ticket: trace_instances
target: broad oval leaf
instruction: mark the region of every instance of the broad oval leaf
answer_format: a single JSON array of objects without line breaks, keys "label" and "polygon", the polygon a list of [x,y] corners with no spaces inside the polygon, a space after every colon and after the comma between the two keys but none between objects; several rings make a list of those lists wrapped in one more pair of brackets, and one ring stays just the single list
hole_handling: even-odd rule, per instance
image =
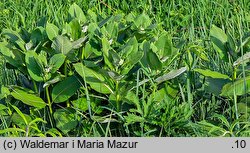
[{"label": "broad oval leaf", "polygon": [[123,69],[121,73],[123,74],[127,74],[134,66],[136,64],[141,60],[144,54],[144,52],[142,51],[138,51],[138,52],[134,54],[130,54],[126,59],[123,65]]},{"label": "broad oval leaf", "polygon": [[141,30],[143,30],[147,28],[151,23],[151,20],[148,15],[147,15],[143,13],[144,14],[142,14],[137,17],[136,18],[134,21],[134,23],[137,28],[141,28]]},{"label": "broad oval leaf", "polygon": [[166,74],[164,74],[164,75],[157,78],[155,80],[156,83],[161,83],[168,80],[172,79],[180,75],[186,71],[188,69],[185,67],[183,67],[177,70],[173,70]]},{"label": "broad oval leaf", "polygon": [[54,114],[54,116],[53,114],[56,123],[56,127],[61,130],[64,134],[68,133],[68,132],[76,127],[78,123],[78,121],[75,114],[75,110],[70,108],[65,108],[67,109],[57,109],[57,110]]},{"label": "broad oval leaf", "polygon": [[12,96],[16,99],[21,101],[25,104],[39,108],[44,108],[46,105],[46,103],[32,91],[24,88],[18,87],[14,87],[11,93]]},{"label": "broad oval leaf", "polygon": [[129,54],[137,53],[138,49],[138,42],[136,38],[137,37],[134,37],[130,39],[129,40],[125,45],[124,47],[123,45],[123,48],[121,52],[123,53],[124,58],[127,58]]},{"label": "broad oval leaf", "polygon": [[238,80],[233,83],[229,83],[223,86],[221,96],[231,97],[235,95],[240,96],[246,94],[250,92],[250,76],[249,76],[244,79],[245,78],[242,78]]},{"label": "broad oval leaf", "polygon": [[61,53],[67,56],[67,55],[73,48],[72,44],[68,38],[69,37],[58,35],[53,41],[52,46],[51,46],[56,52],[57,53]]},{"label": "broad oval leaf", "polygon": [[11,42],[18,48],[24,51],[26,51],[25,47],[25,43],[21,36],[20,35],[17,31],[15,31],[8,29],[3,29],[2,34],[6,36],[7,36],[7,37],[9,40]]},{"label": "broad oval leaf", "polygon": [[102,48],[104,60],[105,64],[112,70],[114,69],[114,67],[111,60],[113,59],[110,59],[109,51],[111,47],[110,48],[109,40],[108,42],[107,38],[103,37],[102,40]]},{"label": "broad oval leaf", "polygon": [[65,60],[66,56],[62,54],[56,54],[52,56],[49,61],[49,68],[51,68],[50,72],[53,73],[55,73],[63,64]]},{"label": "broad oval leaf", "polygon": [[227,59],[227,50],[225,46],[226,43],[228,39],[226,34],[225,34],[223,30],[214,25],[212,25],[212,27],[210,31],[210,35],[212,43],[215,49],[219,54],[221,59]]},{"label": "broad oval leaf", "polygon": [[42,63],[38,57],[39,56],[35,53],[37,52],[31,51],[27,51],[25,55],[25,61],[27,66],[28,72],[32,79],[33,79],[38,82],[42,82],[44,80],[43,77],[43,72],[44,74]]},{"label": "broad oval leaf", "polygon": [[69,24],[70,28],[70,35],[73,40],[76,40],[80,38],[81,34],[82,28],[78,21],[76,19],[72,20]]},{"label": "broad oval leaf", "polygon": [[46,26],[46,32],[48,37],[52,42],[53,40],[53,39],[59,35],[59,28],[55,25],[51,23],[47,23]]},{"label": "broad oval leaf", "polygon": [[4,57],[7,62],[13,66],[19,69],[20,71],[25,73],[26,72],[25,63],[25,55],[19,50],[15,49],[11,49],[8,47],[8,43],[6,42],[0,42],[0,52]]},{"label": "broad oval leaf", "polygon": [[163,58],[171,56],[173,52],[173,49],[171,37],[166,33],[163,33],[156,42],[155,45],[158,49],[160,57]]},{"label": "broad oval leaf", "polygon": [[233,66],[238,66],[238,65],[246,63],[250,61],[250,52],[248,52],[243,55],[243,56],[238,58],[233,64]]},{"label": "broad oval leaf", "polygon": [[74,19],[78,19],[80,22],[85,23],[86,19],[86,18],[81,8],[75,3],[74,3],[70,6],[69,11],[69,19],[70,21]]},{"label": "broad oval leaf", "polygon": [[160,60],[156,54],[156,53],[151,50],[150,50],[145,54],[147,55],[148,63],[149,67],[153,70],[161,70],[162,68],[162,64]]},{"label": "broad oval leaf", "polygon": [[76,63],[78,64],[74,64],[74,67],[76,71],[82,78],[86,80],[86,81],[91,87],[91,88],[100,93],[107,94],[111,93],[113,92],[109,86],[105,81],[105,79],[101,74],[96,72],[93,70],[88,68],[81,63]]},{"label": "broad oval leaf", "polygon": [[80,83],[77,78],[76,76],[72,76],[68,77],[64,80],[61,82],[60,82],[53,88],[52,93],[52,100],[53,102],[58,103],[65,102],[67,100],[76,93],[76,92],[80,87]]},{"label": "broad oval leaf", "polygon": [[230,77],[228,75],[222,74],[218,72],[209,70],[210,69],[204,69],[206,70],[202,69],[195,69],[193,70],[207,77],[209,77],[217,79],[230,79]]},{"label": "broad oval leaf", "polygon": [[221,94],[222,89],[224,85],[230,82],[230,80],[228,79],[221,79],[208,77],[208,79],[207,77],[204,85],[204,91],[210,93],[211,93],[218,96]]}]

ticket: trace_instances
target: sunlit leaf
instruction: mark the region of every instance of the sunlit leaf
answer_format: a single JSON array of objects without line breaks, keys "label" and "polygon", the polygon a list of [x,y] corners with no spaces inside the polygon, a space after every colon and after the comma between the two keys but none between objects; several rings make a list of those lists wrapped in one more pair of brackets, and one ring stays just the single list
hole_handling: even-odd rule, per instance
[{"label": "sunlit leaf", "polygon": [[68,77],[64,80],[55,85],[52,91],[52,101],[56,103],[66,102],[65,101],[67,100],[76,93],[76,92],[80,87],[80,83],[76,76],[72,76]]},{"label": "sunlit leaf", "polygon": [[195,69],[193,70],[207,77],[215,78],[220,79],[230,79],[230,77],[224,74],[222,74],[216,71],[212,71],[208,69],[203,70],[205,69]]},{"label": "sunlit leaf", "polygon": [[30,90],[25,89],[20,87],[14,87],[12,90],[11,95],[16,99],[21,101],[25,104],[39,108],[44,108],[46,105],[46,103],[32,91]]},{"label": "sunlit leaf", "polygon": [[53,39],[59,35],[59,28],[53,24],[51,23],[47,23],[46,26],[46,32],[48,37],[52,42],[53,40]]}]

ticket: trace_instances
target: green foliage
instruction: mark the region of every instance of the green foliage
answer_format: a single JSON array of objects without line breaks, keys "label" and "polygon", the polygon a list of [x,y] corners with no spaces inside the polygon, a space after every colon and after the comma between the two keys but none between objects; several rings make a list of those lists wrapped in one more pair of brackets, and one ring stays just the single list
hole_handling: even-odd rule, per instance
[{"label": "green foliage", "polygon": [[51,94],[52,96],[52,102],[58,103],[63,102],[64,102],[69,99],[72,95],[74,95],[79,88],[80,88],[80,84],[77,78],[75,77],[77,76],[72,76],[65,78],[65,79],[58,83],[54,86]]},{"label": "green foliage", "polygon": [[[24,0],[22,5],[16,5],[19,1],[12,2],[6,1],[4,5],[0,2],[0,24],[1,37],[0,47],[1,73],[0,112],[0,136],[7,136],[98,136],[249,136],[249,61],[250,37],[246,30],[250,22],[244,18],[249,14],[248,9],[249,5],[242,2],[236,2],[232,4],[228,2],[209,1],[195,2],[197,9],[190,2],[174,1],[163,3],[159,0],[146,2],[142,1],[121,1],[117,0],[108,2],[90,1],[81,2],[77,0],[71,5],[62,0],[37,3]],[[46,17],[39,16],[46,13]]]},{"label": "green foliage", "polygon": [[62,132],[66,134],[67,133],[71,130],[75,128],[76,127],[78,122],[76,117],[75,114],[74,110],[70,109],[58,109],[54,114],[54,116],[57,128],[61,130]]},{"label": "green foliage", "polygon": [[235,95],[240,96],[246,94],[250,92],[249,85],[250,87],[250,76],[249,76],[245,78],[242,78],[232,83],[229,83],[223,86],[222,92],[221,95],[223,96],[227,96],[232,97],[235,93]]},{"label": "green foliage", "polygon": [[26,89],[18,87],[14,87],[10,90],[12,90],[11,95],[16,99],[21,101],[25,104],[39,108],[43,108],[47,105],[46,104],[40,97],[36,96],[34,92],[31,90]]},{"label": "green foliage", "polygon": [[46,28],[46,32],[48,37],[51,41],[59,35],[59,28],[53,24],[49,23],[47,23]]}]

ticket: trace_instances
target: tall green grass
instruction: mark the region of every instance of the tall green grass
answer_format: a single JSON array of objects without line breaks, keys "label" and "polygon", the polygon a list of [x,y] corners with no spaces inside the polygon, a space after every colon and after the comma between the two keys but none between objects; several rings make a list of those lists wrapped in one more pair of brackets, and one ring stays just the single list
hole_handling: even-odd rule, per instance
[{"label": "tall green grass", "polygon": [[[146,13],[158,24],[156,28],[164,29],[173,36],[173,41],[176,46],[183,40],[183,44],[180,50],[183,55],[179,58],[185,61],[189,69],[186,77],[180,79],[186,79],[183,84],[179,84],[180,97],[176,100],[176,104],[180,104],[184,102],[188,102],[190,107],[195,110],[189,122],[203,122],[199,125],[205,130],[201,132],[199,126],[192,124],[194,133],[199,136],[206,136],[204,132],[208,126],[214,126],[201,121],[208,121],[213,123],[219,127],[221,117],[214,118],[213,115],[218,114],[224,115],[231,124],[239,118],[239,114],[237,105],[238,101],[237,95],[232,99],[228,99],[215,95],[208,94],[203,91],[205,87],[198,76],[193,71],[194,68],[205,68],[226,74],[233,77],[234,68],[231,66],[233,61],[225,62],[219,58],[219,54],[214,50],[210,40],[210,30],[212,25],[216,25],[232,35],[235,40],[240,40],[241,44],[244,33],[249,32],[250,14],[250,4],[248,0],[243,0],[239,1],[233,0],[192,0],[188,1],[184,0],[133,0],[129,1],[123,0],[56,0],[44,1],[36,0],[32,1],[28,0],[2,0],[0,3],[0,33],[3,28],[17,29],[21,27],[30,30],[37,26],[44,19],[58,26],[62,26],[67,19],[67,11],[70,5],[74,2],[78,4],[86,14],[89,9],[102,16],[106,16],[120,13],[127,14],[131,13],[136,14]],[[5,68],[3,59],[0,56],[0,83],[5,85],[15,83],[15,72]],[[101,130],[102,134],[98,133],[96,129],[104,128],[96,123],[87,123],[90,128],[92,133],[86,133],[85,136],[96,136],[100,135],[111,136],[111,125]],[[203,50],[209,61],[204,60],[192,52],[189,55],[185,53],[193,46],[197,46],[198,49]],[[178,69],[184,63],[179,63],[175,60],[171,66]],[[242,65],[243,70],[241,76],[245,78],[248,70]],[[242,57],[245,51],[243,47],[239,49]],[[141,87],[136,90],[145,93],[145,88]],[[245,96],[245,104],[248,105],[249,100]],[[142,136],[148,134],[143,133],[144,129],[140,129]],[[223,129],[220,129],[218,133],[223,132]],[[193,60],[193,64],[187,63]],[[237,130],[241,125],[237,124]],[[130,136],[130,130],[126,133]],[[174,131],[169,130],[169,134]],[[249,122],[248,117],[245,121]],[[143,73],[145,77],[148,74]]]}]

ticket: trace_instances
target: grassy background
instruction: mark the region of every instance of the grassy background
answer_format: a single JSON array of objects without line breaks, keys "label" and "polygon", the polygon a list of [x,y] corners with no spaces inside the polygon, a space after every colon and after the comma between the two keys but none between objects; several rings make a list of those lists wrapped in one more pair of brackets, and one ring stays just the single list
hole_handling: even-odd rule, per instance
[{"label": "grassy background", "polygon": [[[209,30],[213,24],[230,33],[235,40],[240,39],[244,33],[249,32],[250,16],[250,0],[192,0],[188,1],[184,0],[133,0],[129,1],[123,0],[49,0],[51,1],[36,0],[32,1],[28,0],[2,0],[0,3],[0,33],[3,28],[17,29],[21,27],[30,30],[37,26],[40,20],[45,18],[59,27],[63,25],[67,18],[67,11],[70,5],[75,2],[80,6],[85,13],[90,9],[94,12],[103,16],[105,16],[122,13],[125,14],[132,13],[136,14],[145,13],[149,15],[155,22],[159,24],[158,27],[164,29],[173,36],[174,42],[178,42],[181,40],[185,40],[186,49],[193,45],[198,46],[204,51],[210,61],[206,61],[198,60],[196,67],[203,67],[232,76],[232,70],[231,63],[226,63],[219,59],[218,53],[214,51],[210,41]],[[216,96],[204,94],[203,91],[196,90],[198,79],[190,73],[190,82],[180,88],[184,93],[188,95],[187,99],[195,102],[194,107],[195,113],[193,114],[192,121],[195,122],[208,119],[212,114],[217,113],[223,114],[225,116],[229,119],[234,119],[233,105],[232,101],[228,102]],[[0,56],[0,84],[11,84],[16,81],[13,72],[5,69],[4,61]],[[197,60],[199,58],[194,56]]]}]

